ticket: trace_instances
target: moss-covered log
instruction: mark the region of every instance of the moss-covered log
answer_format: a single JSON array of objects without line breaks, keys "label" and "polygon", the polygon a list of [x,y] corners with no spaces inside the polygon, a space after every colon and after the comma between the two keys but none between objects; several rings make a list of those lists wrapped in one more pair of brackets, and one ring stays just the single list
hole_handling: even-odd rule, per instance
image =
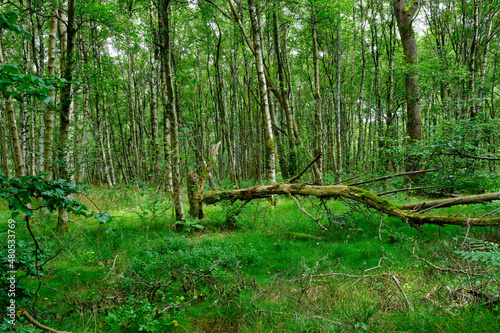
[{"label": "moss-covered log", "polygon": [[[391,216],[399,218],[414,226],[426,224],[453,225],[475,225],[479,226],[494,225],[500,225],[500,218],[470,218],[455,216],[428,215],[419,213],[414,210],[425,205],[431,207],[431,202],[402,205],[394,203],[367,190],[350,186],[337,185],[325,186],[320,186],[305,184],[281,184],[270,186],[258,186],[239,190],[209,193],[203,197],[204,204],[214,204],[221,201],[227,200],[231,201],[240,200],[248,201],[254,199],[270,197],[272,195],[291,194],[291,195],[314,196],[320,198],[343,197],[365,204],[369,207]],[[490,196],[486,197],[486,195],[463,197],[461,201],[454,199],[450,199],[446,206],[447,207],[457,204],[468,204],[496,200],[500,199],[499,193],[494,193]],[[439,200],[442,204],[438,207],[444,207],[443,201]],[[474,197],[480,201],[474,201]]]}]

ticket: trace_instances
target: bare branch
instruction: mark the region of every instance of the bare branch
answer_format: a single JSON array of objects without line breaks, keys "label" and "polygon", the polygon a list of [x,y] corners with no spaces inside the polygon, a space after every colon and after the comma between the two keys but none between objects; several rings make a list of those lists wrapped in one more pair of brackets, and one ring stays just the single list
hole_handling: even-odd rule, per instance
[{"label": "bare branch", "polygon": [[439,169],[430,169],[428,170],[412,171],[410,172],[400,173],[386,176],[365,181],[358,182],[356,183],[348,184],[348,186],[356,186],[384,180],[403,176],[419,174],[431,172],[439,171]]},{"label": "bare branch", "polygon": [[36,320],[25,310],[23,312],[23,316],[30,322],[37,327],[43,330],[54,333],[71,333],[69,332],[63,331],[59,331],[55,329],[51,328],[40,323]]},{"label": "bare branch", "polygon": [[289,179],[286,183],[289,184],[294,182],[298,180],[315,162],[323,156],[322,154],[318,154],[301,172],[297,175]]}]

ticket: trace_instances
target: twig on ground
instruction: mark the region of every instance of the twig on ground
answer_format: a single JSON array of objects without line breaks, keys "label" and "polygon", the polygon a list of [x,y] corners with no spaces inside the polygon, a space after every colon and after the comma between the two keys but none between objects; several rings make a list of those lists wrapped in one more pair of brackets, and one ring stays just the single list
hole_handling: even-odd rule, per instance
[{"label": "twig on ground", "polygon": [[392,278],[395,282],[400,291],[404,297],[408,306],[408,309],[409,307],[410,311],[413,311],[414,309],[410,302],[409,302],[408,298],[401,287],[401,286],[396,276],[397,275],[392,275]]},{"label": "twig on ground", "polygon": [[480,218],[484,218],[485,217],[493,214],[500,210],[500,207],[492,211],[481,216],[480,217]]},{"label": "twig on ground", "polygon": [[[463,241],[460,247],[460,248],[464,248],[464,246],[467,240],[468,234],[469,236],[470,226],[471,228],[470,220],[467,218],[467,228],[465,236]],[[465,218],[466,218],[464,215],[462,216]]]},{"label": "twig on ground", "polygon": [[379,232],[378,236],[380,241],[382,241],[382,236],[381,236],[383,221],[383,213],[381,213],[381,218],[379,226]]},{"label": "twig on ground", "polygon": [[114,259],[112,266],[110,270],[107,274],[103,279],[104,280],[106,279],[113,270],[115,266],[117,258],[119,257],[119,254],[117,254]]},{"label": "twig on ground", "polygon": [[388,260],[392,265],[389,269],[394,265],[392,261],[391,261],[387,258],[385,257],[381,257],[379,261],[377,266],[364,270],[364,272],[367,272],[372,270],[377,269],[382,267],[381,264],[383,260]]},{"label": "twig on ground", "polygon": [[444,272],[459,273],[467,275],[479,276],[483,276],[486,274],[478,274],[470,272],[471,271],[458,270],[450,268],[442,267],[437,266],[433,264],[427,260],[414,255],[413,257],[424,262],[434,269],[440,271]]},{"label": "twig on ground", "polygon": [[59,331],[55,329],[51,328],[40,323],[36,320],[25,310],[24,310],[22,314],[27,320],[37,327],[43,330],[54,333],[71,333],[69,332],[63,331]]}]

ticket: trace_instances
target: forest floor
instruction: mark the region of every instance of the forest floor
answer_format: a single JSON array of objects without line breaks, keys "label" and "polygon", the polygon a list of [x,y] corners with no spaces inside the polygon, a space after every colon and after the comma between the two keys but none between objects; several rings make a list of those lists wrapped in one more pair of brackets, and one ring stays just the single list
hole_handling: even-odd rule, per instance
[{"label": "forest floor", "polygon": [[[252,201],[243,208],[236,221],[237,230],[224,230],[224,221],[240,207],[240,203],[206,207],[207,218],[202,221],[188,219],[178,231],[172,227],[171,202],[150,188],[120,187],[115,189],[93,188],[90,197],[93,203],[83,196],[78,199],[95,210],[94,204],[114,217],[109,223],[100,226],[96,219],[77,218],[71,222],[70,232],[62,235],[53,232],[57,216],[46,212],[33,217],[31,227],[44,253],[36,258],[32,239],[21,219],[17,223],[18,305],[23,305],[39,322],[61,331],[78,332],[364,332],[500,332],[500,269],[500,227],[465,227],[424,225],[422,234],[400,220],[386,217],[350,201],[332,200],[327,201],[328,214],[317,198],[301,198],[301,205],[330,230],[324,232],[290,200],[280,196],[275,207],[266,199]],[[483,205],[459,206],[440,210],[441,214],[481,215],[499,208],[498,202]],[[6,240],[8,213],[6,203],[0,202],[0,235]],[[39,332],[22,317],[18,319],[19,332]],[[45,263],[40,284],[34,265],[36,261]],[[390,197],[399,203],[413,200],[400,194]],[[0,330],[8,330],[5,322],[0,325]],[[8,251],[2,245],[2,259]],[[40,287],[36,298],[32,293]]]}]

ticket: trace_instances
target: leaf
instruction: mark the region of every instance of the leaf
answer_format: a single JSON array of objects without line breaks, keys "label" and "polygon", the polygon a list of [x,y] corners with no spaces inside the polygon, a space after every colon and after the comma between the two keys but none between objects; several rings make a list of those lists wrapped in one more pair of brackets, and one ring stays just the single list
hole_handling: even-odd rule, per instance
[{"label": "leaf", "polygon": [[46,104],[49,104],[53,102],[53,100],[51,96],[45,96],[47,97],[43,98],[42,102]]},{"label": "leaf", "polygon": [[19,65],[16,63],[10,63],[8,64],[3,64],[2,69],[2,71],[4,71],[8,73],[14,74],[18,74],[19,72]]},{"label": "leaf", "polygon": [[94,212],[94,218],[95,216],[98,220],[100,224],[104,224],[110,221],[111,221],[112,218],[110,214],[106,211],[107,212],[100,213]]}]

